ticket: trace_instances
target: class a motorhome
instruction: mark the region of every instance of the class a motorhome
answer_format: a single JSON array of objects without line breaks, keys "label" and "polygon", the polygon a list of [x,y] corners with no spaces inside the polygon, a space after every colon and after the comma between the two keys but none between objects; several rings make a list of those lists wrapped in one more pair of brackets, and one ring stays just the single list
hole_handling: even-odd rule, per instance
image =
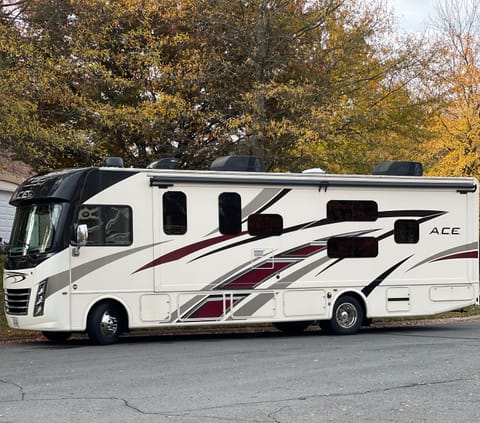
[{"label": "class a motorhome", "polygon": [[217,159],[208,171],[177,170],[172,159],[145,169],[123,169],[119,160],[112,166],[64,170],[30,178],[19,187],[10,201],[17,208],[4,273],[5,310],[8,323],[12,328],[42,331],[49,340],[64,341],[73,333],[85,332],[98,344],[114,343],[123,332],[136,329],[179,326],[272,323],[279,329],[296,333],[315,323],[325,331],[338,334],[356,333],[370,318],[430,315],[479,303],[478,228],[478,181],[469,177],[424,177],[417,163],[395,162],[379,165],[373,175],[333,175],[322,172],[294,173],[263,173],[261,159],[242,156]]}]

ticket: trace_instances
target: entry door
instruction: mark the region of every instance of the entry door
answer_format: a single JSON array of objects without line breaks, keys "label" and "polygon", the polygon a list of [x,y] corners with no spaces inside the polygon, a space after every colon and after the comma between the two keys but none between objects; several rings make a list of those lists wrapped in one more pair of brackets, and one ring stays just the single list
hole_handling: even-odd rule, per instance
[{"label": "entry door", "polygon": [[154,225],[154,284],[156,292],[179,291],[187,292],[233,290],[252,290],[265,281],[273,277],[284,267],[284,263],[278,258],[283,230],[283,218],[278,214],[257,213],[242,217],[243,222],[236,233],[227,233],[220,220],[219,200],[224,192],[229,191],[217,187],[189,186],[188,190],[183,187],[171,187],[155,190],[153,203],[155,212]]},{"label": "entry door", "polygon": [[[163,213],[162,200],[162,196],[165,191],[166,190],[153,188],[152,190],[153,218],[152,226],[153,232],[153,239],[154,243],[153,248],[153,262],[156,263],[161,258],[162,254],[165,250],[162,244],[168,242],[163,235],[163,228],[162,219]],[[161,291],[161,265],[155,265],[153,269],[154,285],[154,291],[157,292]]]}]

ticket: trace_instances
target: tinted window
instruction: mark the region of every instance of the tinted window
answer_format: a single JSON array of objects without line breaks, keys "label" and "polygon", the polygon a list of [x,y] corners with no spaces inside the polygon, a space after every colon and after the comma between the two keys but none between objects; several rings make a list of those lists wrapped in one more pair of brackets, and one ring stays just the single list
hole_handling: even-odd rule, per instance
[{"label": "tinted window", "polygon": [[378,207],[376,202],[372,201],[339,200],[332,200],[327,203],[327,218],[333,221],[375,221],[378,217]]},{"label": "tinted window", "polygon": [[250,235],[261,236],[266,236],[281,235],[283,232],[283,220],[281,216],[277,214],[251,214],[248,219],[248,231]]},{"label": "tinted window", "polygon": [[219,229],[220,233],[230,235],[241,233],[241,198],[239,194],[235,193],[222,193],[219,197]]},{"label": "tinted window", "polygon": [[77,217],[77,225],[82,224],[86,224],[88,228],[88,240],[87,245],[106,246],[118,246],[129,245],[133,242],[132,231],[132,215],[131,208],[127,206],[99,205],[85,205],[80,207]]},{"label": "tinted window", "polygon": [[396,243],[417,243],[419,240],[419,223],[415,220],[397,220],[394,225],[394,238]]},{"label": "tinted window", "polygon": [[178,235],[185,234],[187,230],[187,213],[186,196],[183,192],[169,191],[164,193],[163,198],[163,222],[164,232],[169,235]]},{"label": "tinted window", "polygon": [[378,242],[376,238],[372,237],[338,237],[334,238],[330,238],[327,243],[327,252],[329,257],[334,258],[351,258],[374,257],[378,256]]}]

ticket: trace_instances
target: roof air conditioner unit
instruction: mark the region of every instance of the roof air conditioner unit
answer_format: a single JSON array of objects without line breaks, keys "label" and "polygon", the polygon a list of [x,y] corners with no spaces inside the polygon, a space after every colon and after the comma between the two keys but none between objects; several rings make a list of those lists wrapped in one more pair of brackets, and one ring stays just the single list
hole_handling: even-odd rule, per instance
[{"label": "roof air conditioner unit", "polygon": [[216,171],[232,171],[255,172],[264,172],[264,166],[262,157],[252,156],[245,156],[239,155],[237,156],[230,156],[220,157],[214,160],[211,165],[210,169]]},{"label": "roof air conditioner unit", "polygon": [[103,162],[103,166],[106,167],[115,167],[122,168],[124,167],[124,163],[122,158],[120,157],[106,157]]},{"label": "roof air conditioner unit", "polygon": [[178,165],[179,161],[178,159],[174,158],[163,158],[159,160],[154,162],[147,166],[148,169],[176,169]]},{"label": "roof air conditioner unit", "polygon": [[418,162],[402,161],[387,161],[377,164],[373,172],[373,175],[382,175],[405,176],[423,176],[423,168],[422,164]]}]

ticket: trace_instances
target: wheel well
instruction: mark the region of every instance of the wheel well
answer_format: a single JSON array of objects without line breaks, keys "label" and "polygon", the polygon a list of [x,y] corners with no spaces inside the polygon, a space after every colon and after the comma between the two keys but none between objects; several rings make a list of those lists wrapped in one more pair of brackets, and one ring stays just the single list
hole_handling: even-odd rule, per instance
[{"label": "wheel well", "polygon": [[368,322],[367,315],[367,308],[365,300],[361,295],[354,291],[345,291],[347,292],[342,292],[342,294],[335,299],[335,303],[341,298],[347,296],[355,298],[359,303],[362,306],[364,314],[364,324],[367,320]]},{"label": "wheel well", "polygon": [[128,314],[125,307],[122,303],[117,300],[113,299],[102,299],[92,305],[88,313],[87,318],[87,324],[93,310],[97,307],[102,304],[109,304],[113,306],[119,313],[121,321],[121,332],[125,332],[129,330]]}]

